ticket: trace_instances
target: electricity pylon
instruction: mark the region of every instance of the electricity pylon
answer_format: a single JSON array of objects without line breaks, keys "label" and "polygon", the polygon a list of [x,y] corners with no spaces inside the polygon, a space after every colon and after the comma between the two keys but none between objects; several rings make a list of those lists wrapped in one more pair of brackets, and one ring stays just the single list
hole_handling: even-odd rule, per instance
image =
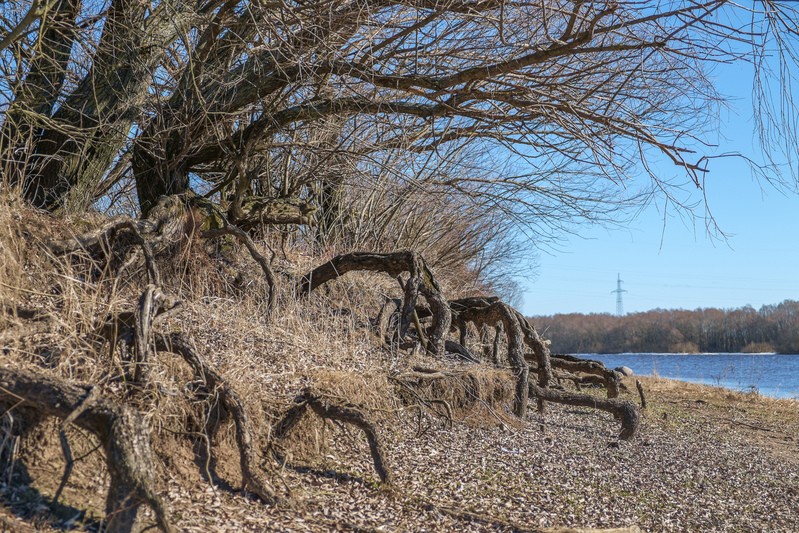
[{"label": "electricity pylon", "polygon": [[620,274],[617,274],[617,286],[616,290],[610,292],[617,294],[616,303],[616,315],[621,316],[624,314],[623,307],[622,293],[629,291],[622,289],[621,285],[624,281],[620,279]]}]

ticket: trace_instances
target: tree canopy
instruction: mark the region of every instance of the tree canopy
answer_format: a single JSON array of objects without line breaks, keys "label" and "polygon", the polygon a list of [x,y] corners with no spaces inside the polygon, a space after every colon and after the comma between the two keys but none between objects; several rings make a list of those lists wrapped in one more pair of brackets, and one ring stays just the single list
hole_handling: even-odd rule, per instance
[{"label": "tree canopy", "polygon": [[[269,198],[294,198],[312,203],[319,233],[354,236],[366,215],[414,218],[412,205],[424,200],[465,213],[468,224],[511,223],[542,240],[580,220],[613,220],[619,209],[657,193],[680,204],[675,185],[651,170],[653,161],[669,160],[701,190],[708,163],[710,123],[720,97],[707,73],[716,62],[751,61],[759,70],[755,81],[763,136],[775,156],[781,147],[791,150],[796,114],[789,94],[798,18],[794,2],[762,1],[747,7],[725,0],[614,1],[492,0],[252,2],[239,1],[15,0],[0,7],[0,95],[2,180],[38,207],[82,211],[92,205],[115,206],[121,195],[134,192],[145,215],[161,195],[192,191],[221,204],[234,222],[260,217]],[[786,91],[775,97],[773,81]]]}]

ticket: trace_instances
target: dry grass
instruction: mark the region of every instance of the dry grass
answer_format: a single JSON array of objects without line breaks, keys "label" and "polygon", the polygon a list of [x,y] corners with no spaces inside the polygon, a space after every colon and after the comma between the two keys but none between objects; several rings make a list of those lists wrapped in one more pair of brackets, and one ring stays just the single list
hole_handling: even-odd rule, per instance
[{"label": "dry grass", "polygon": [[775,459],[799,465],[799,401],[766,397],[753,392],[740,392],[721,388],[659,378],[638,377],[650,394],[661,399],[659,415],[668,418],[670,409],[682,413],[687,412],[698,415],[704,423],[723,427],[727,430],[755,443]]}]

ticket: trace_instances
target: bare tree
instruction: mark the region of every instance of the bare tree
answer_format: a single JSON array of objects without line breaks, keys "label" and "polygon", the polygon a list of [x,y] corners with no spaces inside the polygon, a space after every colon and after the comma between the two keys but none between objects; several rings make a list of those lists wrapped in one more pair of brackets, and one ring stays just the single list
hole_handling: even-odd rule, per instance
[{"label": "bare tree", "polygon": [[[349,169],[392,158],[379,155],[395,151],[433,160],[464,147],[489,156],[474,163],[482,171],[427,178],[418,185],[465,195],[478,205],[499,209],[538,235],[560,230],[574,220],[611,218],[620,207],[654,190],[670,198],[676,191],[652,172],[650,187],[637,188],[633,180],[657,157],[673,161],[700,189],[707,161],[701,152],[717,95],[704,73],[709,62],[760,59],[764,43],[777,33],[784,57],[792,59],[795,31],[782,31],[798,18],[791,2],[762,2],[748,9],[725,0],[670,1],[654,6],[638,2],[471,1],[270,3],[211,0],[195,3],[172,0],[152,4],[114,0],[107,4],[60,0],[24,38],[18,35],[4,52],[5,104],[3,144],[5,182],[19,184],[34,204],[52,209],[66,204],[83,209],[118,180],[132,176],[145,214],[161,195],[194,190],[237,206],[258,191],[273,198],[290,194],[321,200],[332,182],[319,173],[309,176],[318,193],[292,186],[266,190],[259,183],[303,162],[305,171],[345,150]],[[16,15],[3,8],[13,28],[34,5],[19,3]],[[753,42],[749,53],[729,42]],[[748,26],[728,22],[749,16]]]}]

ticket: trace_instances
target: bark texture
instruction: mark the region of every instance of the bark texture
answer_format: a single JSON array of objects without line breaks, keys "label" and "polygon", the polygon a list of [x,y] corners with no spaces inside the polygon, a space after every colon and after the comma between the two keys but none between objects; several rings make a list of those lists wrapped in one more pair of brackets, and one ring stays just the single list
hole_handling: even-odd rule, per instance
[{"label": "bark texture", "polygon": [[16,404],[21,400],[24,405],[43,415],[67,419],[76,411],[80,410],[73,423],[95,435],[103,445],[111,480],[106,501],[107,531],[126,533],[132,531],[139,507],[143,503],[149,505],[155,513],[159,527],[166,532],[172,531],[165,506],[155,489],[155,464],[150,443],[149,430],[143,418],[135,411],[102,398],[90,398],[92,387],[74,385],[48,375],[26,371],[0,368],[0,402],[7,404]]}]

